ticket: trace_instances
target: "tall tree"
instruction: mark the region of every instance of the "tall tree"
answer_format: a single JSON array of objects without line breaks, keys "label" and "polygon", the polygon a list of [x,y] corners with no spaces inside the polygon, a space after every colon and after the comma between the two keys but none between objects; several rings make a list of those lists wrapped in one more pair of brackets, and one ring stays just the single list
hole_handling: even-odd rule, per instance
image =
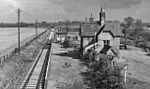
[{"label": "tall tree", "polygon": [[130,17],[126,17],[128,18],[124,18],[125,23],[123,25],[124,29],[123,30],[125,42],[125,49],[127,48],[126,44],[127,46],[127,38],[130,33],[131,33],[131,29],[130,31],[132,24],[133,26],[134,20],[134,18]]},{"label": "tall tree", "polygon": [[138,19],[135,20],[135,25],[140,26],[142,26],[142,20]]},{"label": "tall tree", "polygon": [[141,34],[142,28],[142,20],[138,19],[136,19],[135,22],[135,29],[134,30],[136,41],[139,41],[139,38]]},{"label": "tall tree", "polygon": [[125,21],[128,28],[132,28],[131,27],[134,22],[134,18],[130,17],[128,17],[123,20]]}]

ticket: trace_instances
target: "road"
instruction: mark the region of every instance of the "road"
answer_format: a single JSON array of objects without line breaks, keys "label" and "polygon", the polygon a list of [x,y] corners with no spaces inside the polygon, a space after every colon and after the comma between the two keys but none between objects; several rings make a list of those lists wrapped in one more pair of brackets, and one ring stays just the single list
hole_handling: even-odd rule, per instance
[{"label": "road", "polygon": [[128,62],[129,66],[128,64],[128,76],[132,78],[134,78],[141,81],[146,82],[150,84],[150,56],[146,55],[149,53],[143,51],[142,49],[130,46],[129,46],[127,50],[120,50],[120,55],[124,57]]}]

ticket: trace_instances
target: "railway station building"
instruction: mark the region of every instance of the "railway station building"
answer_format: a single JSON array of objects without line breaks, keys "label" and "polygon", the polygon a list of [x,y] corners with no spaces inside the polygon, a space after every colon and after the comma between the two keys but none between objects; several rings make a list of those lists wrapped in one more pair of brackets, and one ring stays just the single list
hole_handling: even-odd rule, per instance
[{"label": "railway station building", "polygon": [[[93,48],[94,48],[95,45],[94,45],[95,43],[100,45],[101,47],[101,49],[106,45],[111,47],[111,49],[118,50],[119,52],[120,39],[123,35],[121,31],[121,29],[119,21],[106,21],[105,18],[106,20],[105,12],[102,8],[99,14],[99,21],[90,22],[81,24],[80,29],[80,34],[81,40],[80,49],[82,56],[88,49]],[[88,42],[87,40],[88,38]],[[91,46],[92,44],[93,46]]]}]

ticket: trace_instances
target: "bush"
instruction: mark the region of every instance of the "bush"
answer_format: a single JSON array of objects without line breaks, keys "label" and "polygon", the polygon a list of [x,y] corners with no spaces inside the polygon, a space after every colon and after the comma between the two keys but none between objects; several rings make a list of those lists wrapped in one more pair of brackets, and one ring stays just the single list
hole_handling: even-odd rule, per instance
[{"label": "bush", "polygon": [[83,89],[83,83],[79,81],[75,81],[71,84],[72,83],[58,83],[57,86],[58,89]]},{"label": "bush", "polygon": [[77,45],[76,40],[72,40],[72,39],[68,37],[68,38],[65,39],[63,43],[63,46],[67,48],[70,47],[76,47]]},{"label": "bush", "polygon": [[89,76],[92,88],[95,89],[123,89],[122,84],[123,84],[122,80],[121,71],[123,67],[121,66],[111,66],[111,61],[107,55],[102,55],[100,56],[99,57],[99,61],[97,62],[93,62],[90,66]]},{"label": "bush", "polygon": [[69,40],[65,39],[64,43],[63,41],[63,46],[66,48],[70,47],[69,46]]}]

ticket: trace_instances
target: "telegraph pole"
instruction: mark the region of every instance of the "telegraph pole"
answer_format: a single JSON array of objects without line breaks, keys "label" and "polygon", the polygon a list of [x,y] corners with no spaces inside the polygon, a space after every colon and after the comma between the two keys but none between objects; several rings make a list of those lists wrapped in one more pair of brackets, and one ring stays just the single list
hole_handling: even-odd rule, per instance
[{"label": "telegraph pole", "polygon": [[127,29],[125,29],[125,34],[124,32],[125,40],[125,49],[127,49]]},{"label": "telegraph pole", "polygon": [[18,53],[20,56],[20,14],[21,10],[18,8],[17,12],[18,14]]},{"label": "telegraph pole", "polygon": [[37,24],[37,20],[35,20],[35,35],[37,38],[37,26],[38,28]]}]

